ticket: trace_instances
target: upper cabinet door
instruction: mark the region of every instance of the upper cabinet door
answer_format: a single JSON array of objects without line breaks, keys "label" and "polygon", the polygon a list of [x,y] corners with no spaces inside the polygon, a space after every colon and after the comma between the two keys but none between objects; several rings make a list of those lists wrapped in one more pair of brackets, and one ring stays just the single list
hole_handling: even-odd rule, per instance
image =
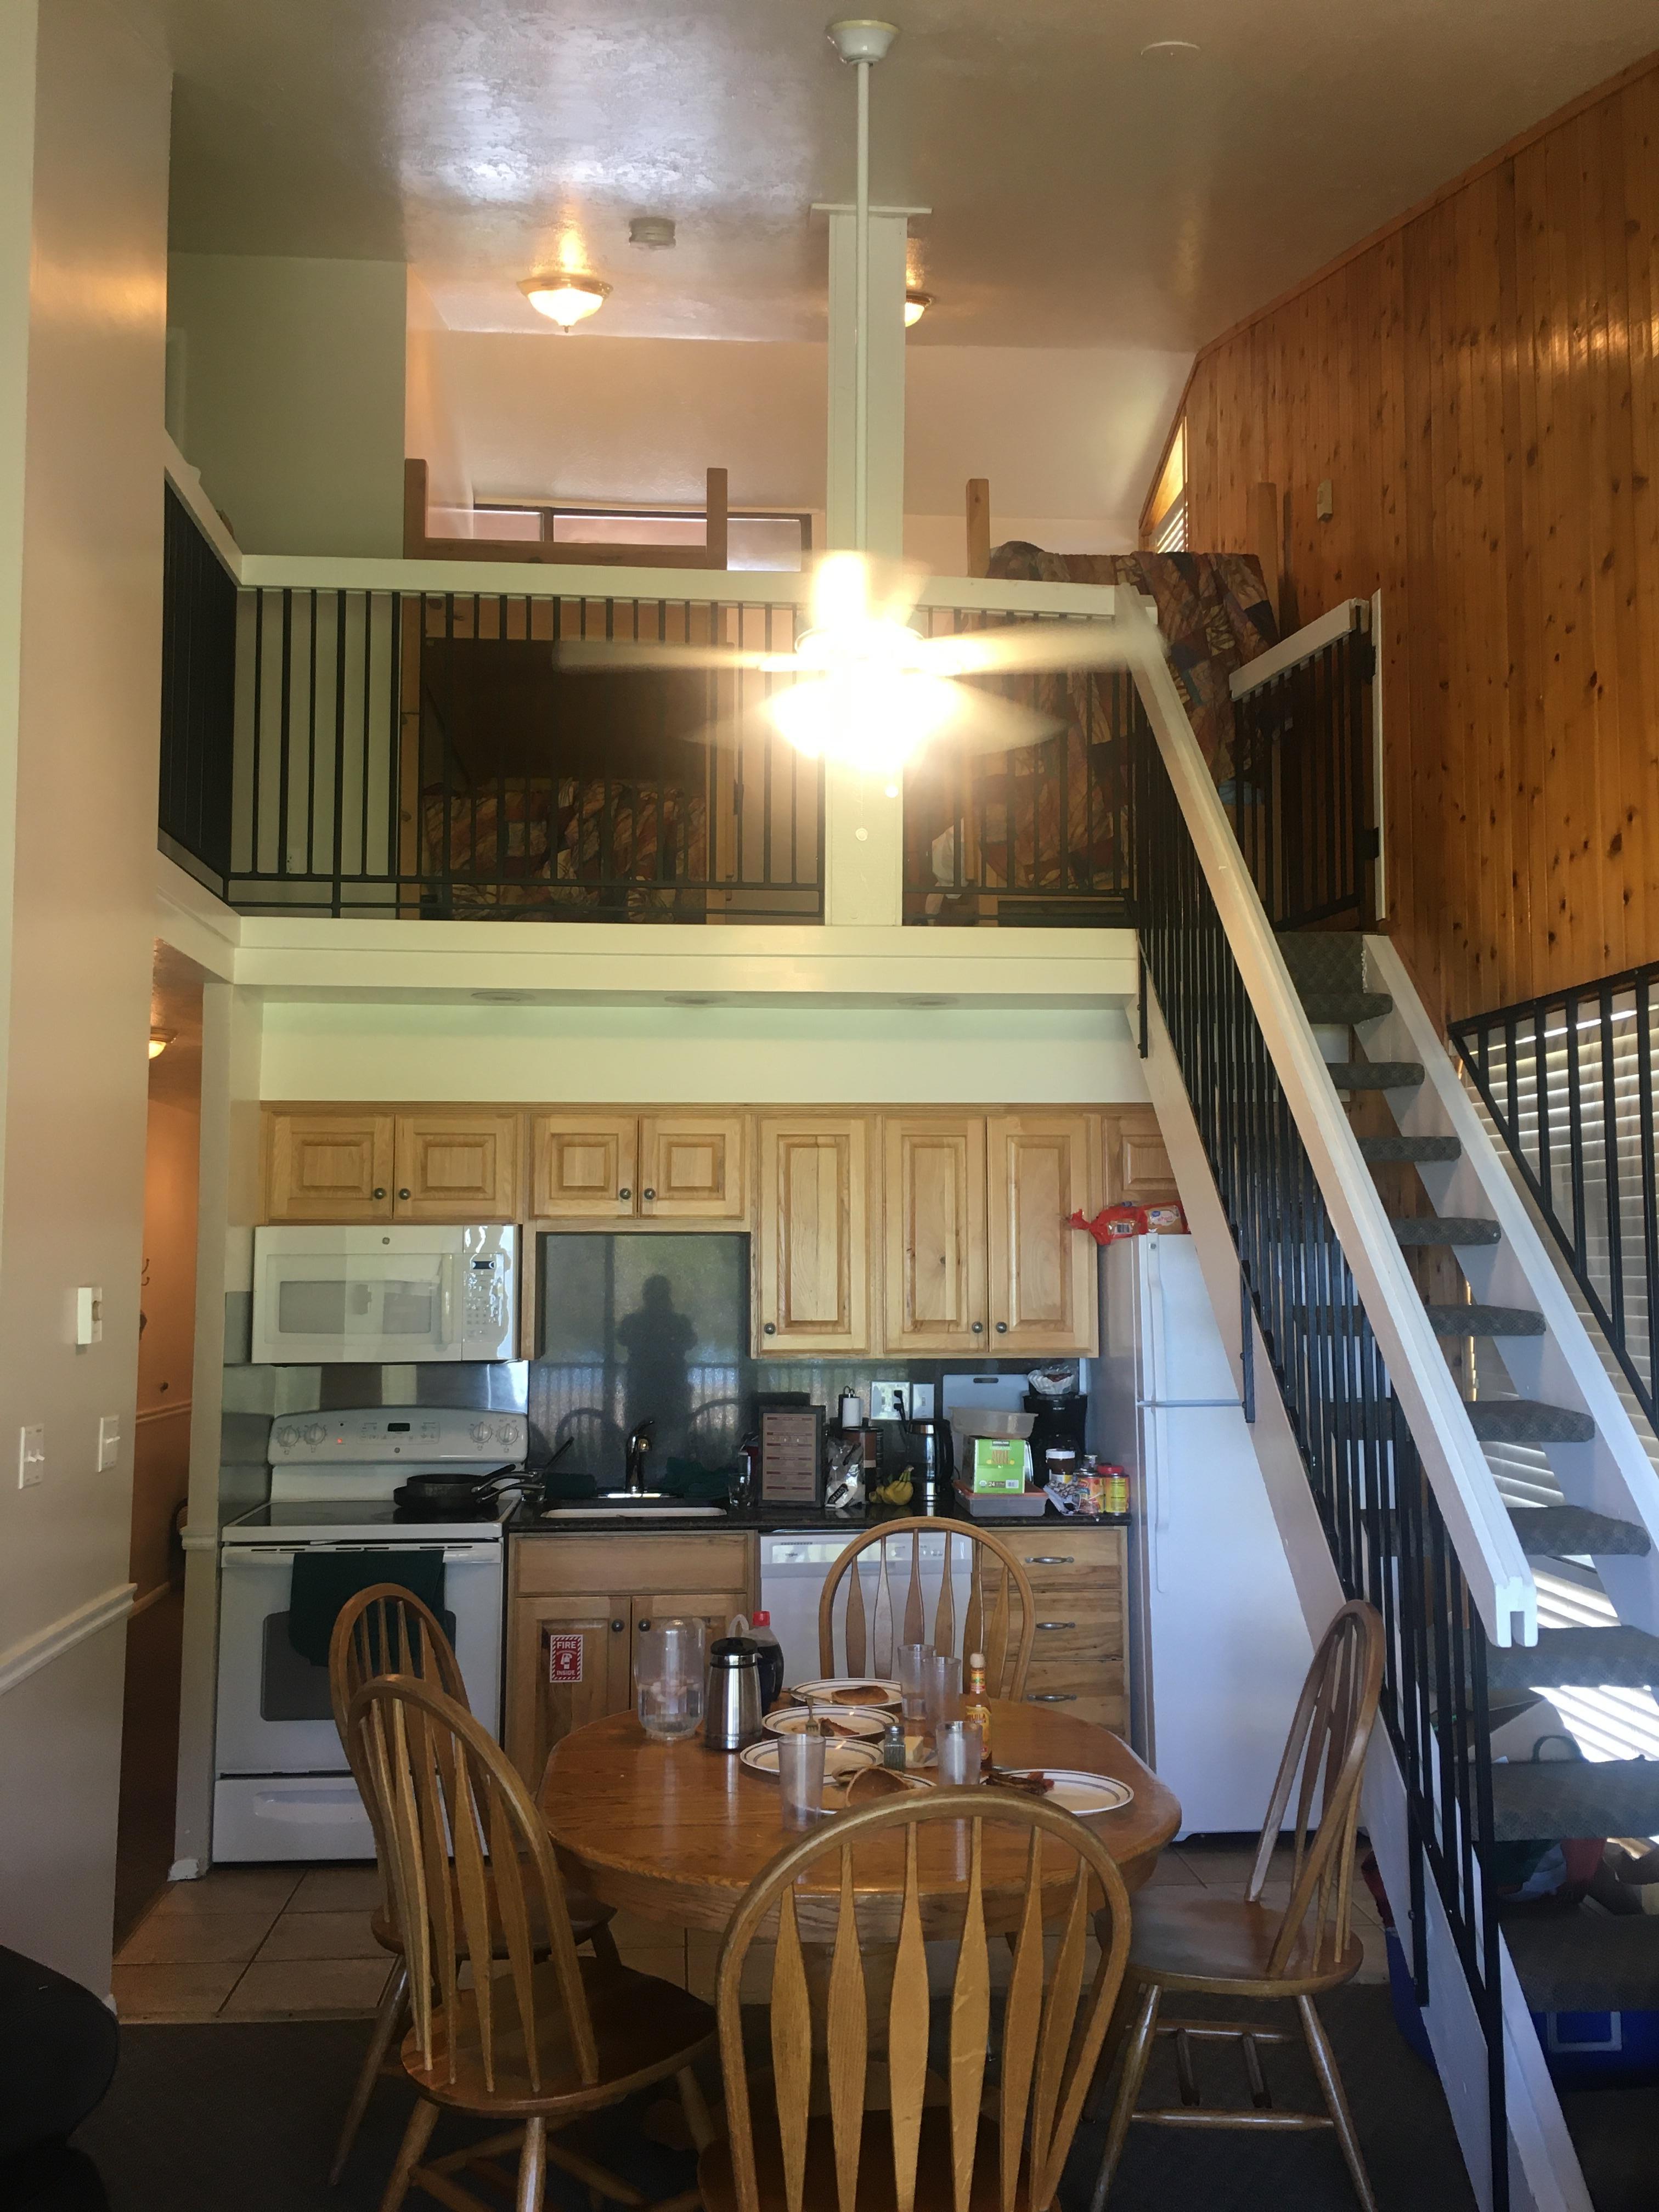
[{"label": "upper cabinet door", "polygon": [[761,1175],[756,1348],[760,1354],[865,1352],[870,1342],[868,1315],[870,1257],[867,1176],[868,1125],[863,1117],[762,1119],[758,1129]]},{"label": "upper cabinet door", "polygon": [[519,1117],[511,1114],[435,1114],[398,1116],[396,1123],[394,1212],[399,1219],[479,1222],[511,1221],[516,1218]]},{"label": "upper cabinet door", "polygon": [[388,1115],[358,1111],[278,1113],[268,1116],[268,1218],[273,1222],[348,1224],[390,1218],[392,1211],[393,1156],[392,1118]]},{"label": "upper cabinet door", "polygon": [[991,1332],[988,1348],[994,1357],[1062,1353],[1090,1355],[1098,1352],[1096,1248],[1091,1238],[1067,1224],[1073,1210],[1096,1211],[1099,1178],[1094,1159],[1100,1145],[1099,1117],[1084,1115],[1028,1114],[990,1118],[988,1124],[988,1238]]},{"label": "upper cabinet door", "polygon": [[746,1219],[749,1212],[745,1151],[746,1121],[742,1115],[675,1114],[647,1116],[641,1121],[639,1164],[641,1212],[645,1218],[726,1222]]},{"label": "upper cabinet door", "polygon": [[1155,1112],[1149,1107],[1109,1115],[1106,1124],[1106,1199],[1108,1205],[1124,1201],[1139,1205],[1174,1202],[1178,1195],[1175,1176]]},{"label": "upper cabinet door", "polygon": [[988,1279],[986,1248],[987,1124],[981,1115],[932,1115],[887,1120],[884,1125],[885,1232],[884,1350],[902,1356],[941,1353],[984,1357],[988,1350]]},{"label": "upper cabinet door", "polygon": [[574,1114],[538,1115],[532,1121],[532,1211],[537,1218],[564,1218],[631,1217],[636,1206],[638,1123],[633,1114]]}]

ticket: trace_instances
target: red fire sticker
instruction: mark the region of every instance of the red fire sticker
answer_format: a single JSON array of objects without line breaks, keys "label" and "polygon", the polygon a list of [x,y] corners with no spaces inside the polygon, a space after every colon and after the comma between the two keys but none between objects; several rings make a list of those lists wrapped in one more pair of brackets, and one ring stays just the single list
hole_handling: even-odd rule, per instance
[{"label": "red fire sticker", "polygon": [[576,1684],[583,1680],[583,1638],[579,1633],[550,1633],[548,1639],[548,1679],[551,1684]]}]

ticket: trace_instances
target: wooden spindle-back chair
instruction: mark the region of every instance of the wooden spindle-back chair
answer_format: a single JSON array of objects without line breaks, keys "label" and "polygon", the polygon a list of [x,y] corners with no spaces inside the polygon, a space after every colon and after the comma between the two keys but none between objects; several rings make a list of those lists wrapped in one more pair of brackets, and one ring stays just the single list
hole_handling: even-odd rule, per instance
[{"label": "wooden spindle-back chair", "polygon": [[[374,2087],[405,2018],[410,1982],[377,1800],[361,1764],[360,1747],[348,1723],[351,1703],[364,1683],[380,1674],[403,1674],[427,1681],[464,1707],[469,1704],[459,1664],[441,1622],[419,1598],[399,1584],[374,1584],[343,1604],[331,1637],[329,1663],[331,1699],[335,1722],[374,1834],[383,1898],[370,1923],[374,1939],[398,1960],[380,2000],[374,2029],[342,2125],[330,2173],[331,2183],[337,2183],[352,2149]],[[614,1959],[614,1944],[608,1929],[612,1910],[579,1895],[568,1900],[577,1940]]]},{"label": "wooden spindle-back chair", "polygon": [[[482,2205],[453,2177],[469,2164],[490,2171],[501,2151],[519,2148],[519,2212],[536,2212],[550,2161],[574,2175],[598,2196],[638,2206],[640,2193],[587,2157],[548,2140],[558,2129],[670,2075],[678,2076],[689,2126],[701,2148],[711,2132],[690,2067],[714,2045],[714,2014],[682,1989],[602,1959],[580,1958],[550,1838],[520,1774],[467,1709],[427,1682],[404,1675],[369,1679],[354,1697],[347,1723],[376,1804],[409,1969],[411,2026],[403,2047],[403,2066],[420,2093],[380,2211],[394,2212],[412,2185],[454,2206]],[[514,2122],[506,2133],[427,2164],[423,2153],[443,2106]],[[696,2193],[684,2192],[658,2211],[691,2212]]]},{"label": "wooden spindle-back chair", "polygon": [[[1084,1822],[1039,1799],[975,1788],[917,1794],[848,1814],[780,1853],[751,1885],[726,1934],[715,1987],[729,2133],[702,2154],[698,2179],[708,2212],[850,2212],[869,2204],[924,2212],[1046,2212],[1054,2197],[1121,1978],[1130,1929],[1127,1893],[1109,1851]],[[986,1875],[986,1831],[1011,1828],[1026,1863],[994,2074],[988,2059],[994,2012]],[[943,2103],[927,2074],[930,1998],[925,1940],[948,1934],[957,1939]],[[756,1942],[775,1942],[770,1984],[770,2068],[763,2075],[744,2045],[744,1966]],[[866,1856],[902,1859],[902,1895],[860,1895]],[[961,1881],[948,1904],[931,1884],[925,1925],[921,1866],[947,1853]],[[1064,1903],[1052,1960],[1044,1955],[1044,1882]],[[809,1972],[803,1943],[829,1946],[827,1972]],[[1092,1914],[1101,1931],[1101,1954],[1091,1973],[1085,1952]],[[884,2084],[872,2074],[872,2052],[884,2051]]]},{"label": "wooden spindle-back chair", "polygon": [[[1323,1635],[1304,1682],[1243,1896],[1161,1886],[1139,1899],[1125,1984],[1112,2045],[1123,2047],[1123,2066],[1091,2212],[1101,2212],[1132,2120],[1190,2126],[1200,2105],[1190,2049],[1193,2038],[1237,2040],[1241,2045],[1252,2106],[1206,2110],[1204,2124],[1334,2129],[1362,2205],[1375,2212],[1375,2203],[1334,2055],[1313,2000],[1352,1977],[1364,1960],[1350,1917],[1361,1781],[1383,1676],[1384,1631],[1381,1618],[1369,1604],[1352,1601],[1339,1610]],[[1158,2018],[1165,1992],[1220,1995],[1250,2001],[1292,2000],[1327,2109],[1324,2114],[1294,2113],[1274,2108],[1257,2046],[1291,2042],[1291,2035],[1270,2029]],[[1172,2108],[1136,2109],[1139,2090],[1156,2036],[1174,2038],[1182,2105]],[[1291,1893],[1282,1910],[1261,1902],[1261,1892],[1288,1824]]]},{"label": "wooden spindle-back chair", "polygon": [[[840,1553],[823,1583],[819,1607],[819,1665],[822,1674],[874,1673],[891,1678],[900,1644],[923,1642],[937,1653],[962,1656],[965,1683],[967,1657],[976,1650],[985,1654],[988,1694],[1018,1700],[1024,1698],[1036,1620],[1030,1581],[1010,1547],[984,1529],[939,1518],[920,1517],[888,1522],[854,1539]],[[943,1574],[933,1619],[929,1623],[922,1589],[921,1539],[944,1538]],[[959,1639],[951,1567],[959,1546],[969,1547],[969,1583]],[[878,1547],[873,1595],[867,1600],[859,1562],[872,1547]],[[836,1660],[836,1612],[840,1599],[844,1666]]]}]

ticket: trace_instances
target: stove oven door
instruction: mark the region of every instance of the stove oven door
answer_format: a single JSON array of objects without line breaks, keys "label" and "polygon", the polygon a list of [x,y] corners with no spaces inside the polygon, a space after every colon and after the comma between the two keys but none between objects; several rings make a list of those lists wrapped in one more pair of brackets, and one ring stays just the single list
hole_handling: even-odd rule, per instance
[{"label": "stove oven door", "polygon": [[[219,1861],[315,1862],[374,1857],[373,1838],[333,1723],[326,1668],[295,1653],[288,1638],[288,1613],[294,1558],[305,1546],[289,1542],[225,1544],[222,1555],[213,1856]],[[474,1713],[495,1735],[500,1720],[502,1547],[499,1540],[473,1542],[329,1545],[327,1550],[442,1551],[446,1568],[444,1610]]]}]

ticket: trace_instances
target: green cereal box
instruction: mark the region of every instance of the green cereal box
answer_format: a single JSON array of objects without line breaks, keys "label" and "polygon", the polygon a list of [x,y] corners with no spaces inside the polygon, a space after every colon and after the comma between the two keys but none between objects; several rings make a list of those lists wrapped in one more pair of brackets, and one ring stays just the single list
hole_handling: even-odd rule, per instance
[{"label": "green cereal box", "polygon": [[981,1437],[973,1439],[972,1489],[978,1493],[1023,1492],[1025,1487],[1026,1445],[1023,1440]]}]

